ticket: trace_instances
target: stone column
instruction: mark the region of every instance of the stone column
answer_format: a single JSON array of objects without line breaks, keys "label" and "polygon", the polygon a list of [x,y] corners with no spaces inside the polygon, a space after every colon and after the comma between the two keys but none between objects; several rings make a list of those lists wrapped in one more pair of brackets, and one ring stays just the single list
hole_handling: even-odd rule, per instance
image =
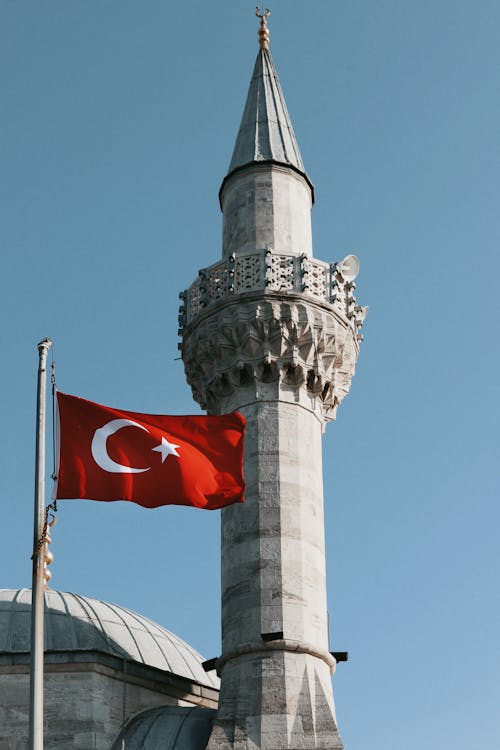
[{"label": "stone column", "polygon": [[293,254],[277,254],[269,250],[231,256],[206,270],[182,296],[185,302],[180,315],[184,367],[195,398],[210,414],[240,410],[248,420],[245,442],[245,502],[222,510],[222,653],[217,666],[222,679],[219,709],[208,750],[283,750],[342,748],[336,725],[331,678],[336,662],[329,652],[326,596],[321,437],[326,422],[334,418],[339,403],[348,391],[357,356],[363,312],[355,303],[352,284],[346,283],[336,266]]}]

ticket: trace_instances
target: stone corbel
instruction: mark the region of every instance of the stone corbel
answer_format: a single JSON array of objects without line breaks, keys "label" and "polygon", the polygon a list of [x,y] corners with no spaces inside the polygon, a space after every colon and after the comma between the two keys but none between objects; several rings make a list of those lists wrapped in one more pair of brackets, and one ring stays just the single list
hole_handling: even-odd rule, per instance
[{"label": "stone corbel", "polygon": [[293,390],[298,401],[301,390],[316,403],[321,402],[324,420],[334,419],[338,406],[349,390],[358,351],[356,334],[349,322],[342,323],[335,314],[311,303],[274,300],[248,303],[217,311],[197,325],[186,328],[182,350],[187,379],[192,388],[194,397],[203,408],[216,412],[222,402],[240,389],[245,389],[245,399],[249,396],[248,389],[254,389],[254,398],[261,398],[266,385],[272,384],[288,393]]}]

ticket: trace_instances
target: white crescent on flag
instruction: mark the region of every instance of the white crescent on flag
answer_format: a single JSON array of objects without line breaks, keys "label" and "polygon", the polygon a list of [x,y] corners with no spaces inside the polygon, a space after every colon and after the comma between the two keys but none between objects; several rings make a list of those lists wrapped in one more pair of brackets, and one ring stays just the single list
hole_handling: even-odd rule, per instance
[{"label": "white crescent on flag", "polygon": [[148,432],[148,430],[140,424],[128,419],[116,419],[109,422],[102,427],[96,430],[93,437],[91,447],[92,456],[99,467],[108,472],[113,473],[141,473],[149,470],[152,467],[140,468],[135,468],[118,463],[111,459],[107,451],[107,439],[121,429],[128,426],[133,426]]},{"label": "white crescent on flag", "polygon": [[[148,432],[147,428],[139,423],[128,419],[122,418],[112,420],[97,430],[94,434],[91,445],[91,450],[94,460],[101,469],[111,473],[140,473],[148,471],[151,467],[141,468],[135,468],[121,464],[111,459],[107,451],[107,439],[124,427],[133,426]],[[158,445],[150,450],[160,452],[162,459],[162,464],[169,455],[179,456],[176,450],[179,446],[171,443],[162,436],[162,442]]]}]

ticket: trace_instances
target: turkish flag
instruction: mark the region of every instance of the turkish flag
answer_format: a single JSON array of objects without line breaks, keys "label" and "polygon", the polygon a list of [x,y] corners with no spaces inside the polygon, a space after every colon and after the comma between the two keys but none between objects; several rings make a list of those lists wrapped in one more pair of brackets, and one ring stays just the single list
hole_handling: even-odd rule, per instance
[{"label": "turkish flag", "polygon": [[245,418],[237,412],[220,416],[159,416],[120,410],[97,404],[75,396],[57,393],[60,424],[59,468],[55,495],[56,499],[82,498],[103,501],[127,500],[149,508],[168,504],[187,505],[209,509],[216,509],[243,500],[244,485],[242,464]]}]

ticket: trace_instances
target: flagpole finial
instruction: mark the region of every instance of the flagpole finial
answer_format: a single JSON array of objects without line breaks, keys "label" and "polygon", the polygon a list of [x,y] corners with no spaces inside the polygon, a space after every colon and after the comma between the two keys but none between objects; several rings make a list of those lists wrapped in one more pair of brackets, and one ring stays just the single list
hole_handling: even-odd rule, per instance
[{"label": "flagpole finial", "polygon": [[259,45],[261,49],[269,50],[269,30],[267,26],[267,19],[271,14],[269,9],[264,9],[260,6],[256,6],[256,15],[260,20],[260,26],[258,32]]}]

